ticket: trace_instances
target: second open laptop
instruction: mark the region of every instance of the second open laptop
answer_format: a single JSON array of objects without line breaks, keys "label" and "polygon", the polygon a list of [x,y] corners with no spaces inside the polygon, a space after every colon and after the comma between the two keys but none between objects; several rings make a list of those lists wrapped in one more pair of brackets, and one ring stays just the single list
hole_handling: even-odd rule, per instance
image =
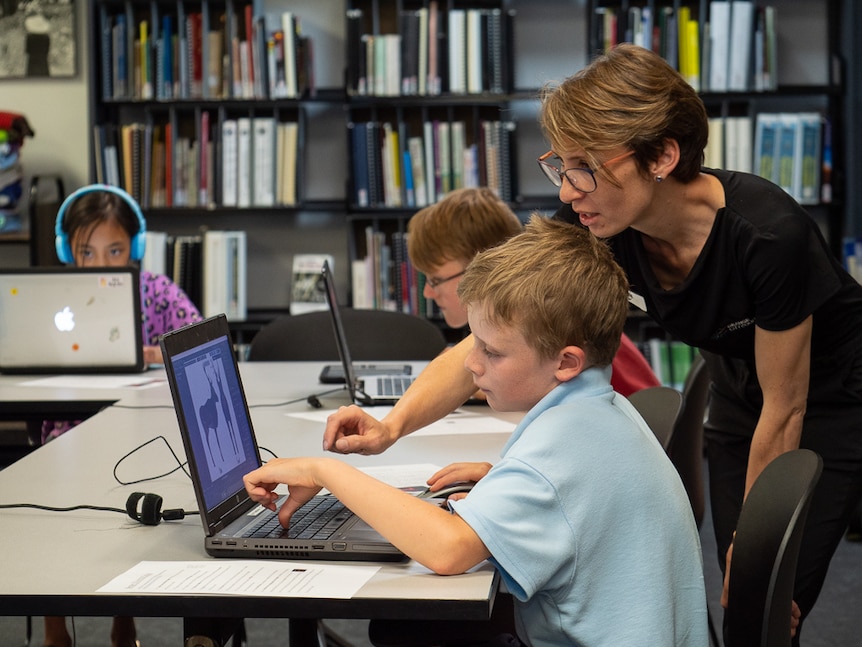
[{"label": "second open laptop", "polygon": [[160,341],[171,392],[205,533],[205,549],[211,556],[259,558],[334,560],[400,561],[406,556],[331,495],[318,495],[292,516],[289,530],[281,527],[276,513],[264,508],[250,499],[243,484],[243,476],[261,465],[260,455],[234,353],[226,317],[222,314],[167,333]]},{"label": "second open laptop", "polygon": [[412,375],[402,373],[359,376],[356,371],[349,348],[342,320],[333,278],[328,262],[324,261],[321,272],[334,332],[336,345],[346,379],[345,383],[351,398],[355,403],[363,405],[386,405],[395,403],[415,379]]},{"label": "second open laptop", "polygon": [[67,374],[90,373],[135,373],[144,370],[139,275],[136,266],[105,268],[88,268],[66,267],[8,269],[0,271],[0,373],[54,373]]}]

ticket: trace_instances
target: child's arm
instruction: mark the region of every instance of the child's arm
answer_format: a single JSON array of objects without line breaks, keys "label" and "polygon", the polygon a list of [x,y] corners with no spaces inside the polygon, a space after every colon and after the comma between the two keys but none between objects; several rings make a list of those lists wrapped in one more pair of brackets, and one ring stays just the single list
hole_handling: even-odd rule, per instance
[{"label": "child's arm", "polygon": [[273,459],[244,477],[245,486],[252,499],[273,510],[278,496],[274,490],[282,482],[289,487],[289,495],[279,512],[280,522],[287,528],[291,514],[320,490],[325,487],[355,513],[410,557],[439,574],[461,574],[491,555],[474,530],[458,516],[426,501],[381,482],[336,459],[324,458]]}]

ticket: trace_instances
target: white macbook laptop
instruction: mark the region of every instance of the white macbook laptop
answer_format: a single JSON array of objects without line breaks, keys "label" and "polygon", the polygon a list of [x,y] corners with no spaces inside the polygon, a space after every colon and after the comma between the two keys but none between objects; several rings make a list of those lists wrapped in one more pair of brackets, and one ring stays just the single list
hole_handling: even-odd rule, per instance
[{"label": "white macbook laptop", "polygon": [[292,516],[289,530],[282,528],[275,513],[253,502],[245,490],[242,477],[262,464],[233,350],[226,317],[222,314],[168,333],[160,339],[166,370],[205,533],[205,549],[211,555],[219,557],[338,560],[399,561],[406,558],[401,552],[331,495],[316,496]]},{"label": "white macbook laptop", "polygon": [[63,267],[8,269],[0,270],[0,373],[132,373],[144,370],[139,277],[138,268],[130,266],[119,268],[79,268]]},{"label": "white macbook laptop", "polygon": [[328,306],[331,317],[338,352],[346,378],[345,382],[352,401],[362,405],[386,405],[395,403],[416,378],[400,372],[388,375],[384,374],[358,376],[351,357],[342,321],[333,278],[328,263],[324,261],[322,274]]}]

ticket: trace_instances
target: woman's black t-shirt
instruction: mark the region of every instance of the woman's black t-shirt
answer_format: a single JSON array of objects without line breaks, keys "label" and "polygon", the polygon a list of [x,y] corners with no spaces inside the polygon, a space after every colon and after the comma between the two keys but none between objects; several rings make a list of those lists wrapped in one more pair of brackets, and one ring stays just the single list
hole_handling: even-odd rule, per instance
[{"label": "woman's black t-shirt", "polygon": [[[702,251],[685,282],[667,291],[659,284],[648,261],[639,232],[628,229],[608,241],[618,262],[628,274],[634,303],[645,303],[647,313],[675,338],[703,350],[709,364],[714,393],[747,412],[743,417],[711,411],[710,422],[721,428],[743,424],[749,428],[742,433],[751,434],[763,401],[754,370],[754,326],[775,332],[792,328],[813,314],[811,381],[808,405],[810,417],[818,415],[817,407],[831,405],[862,407],[862,288],[843,268],[830,251],[814,219],[782,189],[758,176],[730,171],[702,169],[717,178],[725,188],[726,206],[717,212],[713,228]],[[559,218],[575,223],[576,216],[567,204],[556,213]]]}]

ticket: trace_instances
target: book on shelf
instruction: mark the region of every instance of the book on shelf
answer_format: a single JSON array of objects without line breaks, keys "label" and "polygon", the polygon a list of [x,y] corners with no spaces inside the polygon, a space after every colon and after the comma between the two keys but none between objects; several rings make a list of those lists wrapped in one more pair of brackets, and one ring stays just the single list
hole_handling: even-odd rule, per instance
[{"label": "book on shelf", "polygon": [[276,158],[275,154],[276,132],[276,121],[274,117],[254,117],[253,122],[253,164],[252,175],[254,183],[253,187],[252,204],[256,206],[275,206],[275,178]]},{"label": "book on shelf", "polygon": [[426,207],[429,203],[426,182],[425,154],[424,147],[423,138],[419,136],[411,136],[407,141],[409,161],[412,171],[412,176],[414,187],[415,207]]},{"label": "book on shelf", "polygon": [[326,254],[297,254],[293,257],[290,294],[290,314],[296,315],[308,312],[327,309],[326,297],[320,283],[321,279],[321,271],[324,261],[328,261],[330,268],[334,268],[334,259],[332,255]]},{"label": "book on shelf", "polygon": [[252,121],[251,117],[239,117],[237,123],[237,207],[248,207],[252,206],[253,188],[252,182],[253,176],[253,144]]},{"label": "book on shelf", "polygon": [[750,0],[731,0],[730,17],[731,22],[727,89],[731,91],[744,91],[752,88],[753,73],[752,53],[753,47],[755,20],[754,3]]},{"label": "book on shelf", "polygon": [[221,125],[221,139],[222,143],[221,156],[222,163],[221,176],[221,206],[232,207],[238,205],[238,121],[234,119],[225,119]]},{"label": "book on shelf", "polygon": [[822,115],[816,112],[794,113],[758,113],[755,135],[755,172],[779,185],[801,204],[806,205],[821,203],[823,195],[822,180],[824,176],[824,135],[827,125]]},{"label": "book on shelf", "polygon": [[774,113],[759,113],[756,117],[755,140],[754,172],[764,178],[777,182],[777,169],[776,158],[779,122],[778,115]]},{"label": "book on shelf", "polygon": [[797,150],[797,143],[799,136],[800,125],[796,115],[789,113],[779,113],[775,160],[776,169],[774,171],[775,182],[789,194],[794,195],[794,167]]},{"label": "book on shelf", "polygon": [[724,139],[725,145],[724,168],[750,173],[753,169],[753,153],[752,149],[754,138],[752,122],[750,116],[728,116],[724,118]]},{"label": "book on shelf", "polygon": [[817,112],[807,112],[797,114],[800,127],[798,133],[794,158],[794,188],[797,200],[804,205],[818,204],[820,200],[820,179],[822,167],[822,139],[823,117]]},{"label": "book on shelf", "polygon": [[145,236],[146,240],[144,256],[141,261],[141,269],[155,274],[168,275],[167,255],[168,237],[166,232],[147,230]]},{"label": "book on shelf", "polygon": [[370,288],[372,281],[371,275],[372,269],[370,256],[365,258],[352,260],[351,266],[352,307],[356,309],[372,309],[374,306],[373,299],[373,295]]},{"label": "book on shelf", "polygon": [[299,126],[298,122],[281,122],[277,124],[278,138],[278,166],[281,172],[278,176],[277,188],[278,194],[278,204],[286,206],[296,206],[299,201],[297,187],[298,157],[299,152],[298,148]]},{"label": "book on shelf", "polygon": [[467,80],[467,11],[463,9],[449,9],[448,14],[448,89],[451,94],[463,94],[468,91]]},{"label": "book on shelf", "polygon": [[707,145],[704,151],[704,166],[711,168],[724,168],[725,154],[724,156],[725,124],[723,117],[712,117],[708,119],[708,136]]},{"label": "book on shelf", "polygon": [[168,257],[169,276],[186,294],[195,304],[203,303],[202,251],[203,239],[201,235],[182,235],[174,237],[169,244]]},{"label": "book on shelf", "polygon": [[295,98],[299,94],[297,78],[297,57],[298,27],[296,15],[290,11],[284,11],[281,15],[281,29],[283,33],[284,53],[284,84],[285,92],[284,96],[288,98]]},{"label": "book on shelf", "polygon": [[359,207],[368,207],[370,203],[369,167],[367,129],[369,124],[365,122],[355,123],[351,121],[348,125],[351,142],[351,151],[353,194],[353,203]]},{"label": "book on shelf", "polygon": [[231,320],[244,320],[247,313],[247,252],[245,231],[230,231],[206,230],[203,235],[202,293],[203,297],[202,308],[204,316],[208,317],[223,313]]},{"label": "book on shelf", "polygon": [[728,88],[728,76],[730,56],[731,24],[731,0],[712,0],[709,4],[709,63],[708,90],[714,92],[726,92]]},{"label": "book on shelf", "polygon": [[197,194],[198,198],[197,204],[201,206],[207,206],[214,202],[212,190],[213,180],[213,168],[212,164],[213,152],[211,141],[210,112],[205,110],[200,113],[200,126],[198,134],[197,163]]}]

